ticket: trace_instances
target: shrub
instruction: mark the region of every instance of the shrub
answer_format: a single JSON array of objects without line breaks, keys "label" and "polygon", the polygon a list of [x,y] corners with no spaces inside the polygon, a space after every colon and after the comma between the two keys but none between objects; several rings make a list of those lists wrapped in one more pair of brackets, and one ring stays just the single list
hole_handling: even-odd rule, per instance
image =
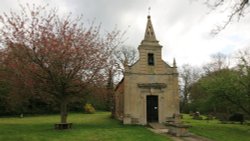
[{"label": "shrub", "polygon": [[235,113],[229,117],[229,121],[237,121],[241,123],[242,125],[244,121],[244,115],[239,113]]},{"label": "shrub", "polygon": [[85,114],[86,113],[91,114],[95,113],[95,108],[91,105],[93,104],[86,103],[84,107]]}]

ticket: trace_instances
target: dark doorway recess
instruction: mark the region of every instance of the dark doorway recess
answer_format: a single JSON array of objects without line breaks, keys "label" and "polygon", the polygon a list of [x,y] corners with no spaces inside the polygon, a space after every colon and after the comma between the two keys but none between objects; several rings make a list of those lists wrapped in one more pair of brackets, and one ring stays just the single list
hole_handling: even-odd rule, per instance
[{"label": "dark doorway recess", "polygon": [[147,96],[147,121],[150,122],[158,122],[158,96]]}]

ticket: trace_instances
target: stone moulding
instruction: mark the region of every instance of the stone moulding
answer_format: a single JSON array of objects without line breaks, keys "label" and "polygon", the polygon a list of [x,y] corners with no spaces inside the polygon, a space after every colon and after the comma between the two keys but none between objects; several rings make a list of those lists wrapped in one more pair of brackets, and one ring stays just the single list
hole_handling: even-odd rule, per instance
[{"label": "stone moulding", "polygon": [[136,85],[140,88],[151,88],[160,89],[165,88],[168,86],[164,83],[139,83]]}]

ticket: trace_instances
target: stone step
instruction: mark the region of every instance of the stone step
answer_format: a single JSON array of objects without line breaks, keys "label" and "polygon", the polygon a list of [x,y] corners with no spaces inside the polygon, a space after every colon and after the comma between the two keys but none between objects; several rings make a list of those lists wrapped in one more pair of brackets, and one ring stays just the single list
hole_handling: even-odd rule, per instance
[{"label": "stone step", "polygon": [[167,129],[167,127],[163,124],[155,122],[151,123],[148,123],[149,126],[154,129]]},{"label": "stone step", "polygon": [[169,129],[166,129],[168,128],[164,125],[160,123],[150,123],[148,124],[150,128],[151,126],[152,130],[150,130],[156,133],[168,133]]}]

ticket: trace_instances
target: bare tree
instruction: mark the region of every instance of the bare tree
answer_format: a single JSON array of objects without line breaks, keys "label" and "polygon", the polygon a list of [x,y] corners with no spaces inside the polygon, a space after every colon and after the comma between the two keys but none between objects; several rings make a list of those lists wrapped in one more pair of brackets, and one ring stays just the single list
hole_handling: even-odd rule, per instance
[{"label": "bare tree", "polygon": [[[241,86],[242,85],[246,92],[244,96],[243,94],[243,97],[249,104],[250,100],[250,47],[245,47],[247,48],[244,48],[238,51],[236,54],[237,68],[239,72],[241,77],[240,82]],[[249,110],[249,115],[250,113],[250,105],[248,104],[245,108]]]},{"label": "bare tree", "polygon": [[199,68],[196,68],[188,64],[185,64],[181,67],[180,72],[180,80],[181,88],[180,86],[181,96],[181,112],[185,112],[188,108],[186,107],[189,99],[189,97],[191,90],[192,86],[201,76],[201,72]]},{"label": "bare tree", "polygon": [[132,65],[138,60],[139,56],[138,51],[134,48],[127,46],[122,46],[121,48],[117,48],[116,53],[115,51],[115,56],[122,67],[120,68],[124,68],[125,65],[129,65],[128,66]]},{"label": "bare tree", "polygon": [[224,54],[220,53],[216,53],[216,54],[211,55],[211,62],[210,62],[203,66],[203,68],[205,72],[206,73],[208,74],[209,73],[220,70],[226,68],[228,68],[230,64],[229,58]]},{"label": "bare tree", "polygon": [[133,65],[138,59],[138,54],[137,49],[126,46],[122,46],[118,47],[113,51],[111,56],[108,58],[109,65],[106,69],[107,79],[108,77],[107,85],[107,89],[106,91],[107,99],[105,99],[105,100],[107,104],[107,108],[111,110],[112,114],[113,117],[114,115],[115,108],[114,91],[114,85],[119,83],[121,80],[124,74],[125,66],[129,65]]},{"label": "bare tree", "polygon": [[238,66],[239,64],[242,68],[243,67],[246,69],[250,69],[250,47],[245,47],[247,48],[244,48],[238,51],[235,56]]},{"label": "bare tree", "polygon": [[122,78],[125,70],[125,66],[129,66],[132,65],[139,59],[139,55],[138,51],[134,48],[127,46],[121,46],[121,47],[116,49],[113,54],[113,59],[111,64],[113,64],[113,71],[114,75],[112,76],[116,77],[117,80],[117,77],[119,82],[120,78]]},{"label": "bare tree", "polygon": [[211,32],[211,34],[215,35],[217,34],[224,29],[235,19],[239,20],[238,21],[246,15],[244,14],[248,14],[247,11],[247,10],[249,7],[249,0],[205,0],[205,3],[209,8],[213,10],[218,9],[222,7],[226,7],[226,10],[229,10],[229,13],[226,21],[220,25],[217,25]]}]

